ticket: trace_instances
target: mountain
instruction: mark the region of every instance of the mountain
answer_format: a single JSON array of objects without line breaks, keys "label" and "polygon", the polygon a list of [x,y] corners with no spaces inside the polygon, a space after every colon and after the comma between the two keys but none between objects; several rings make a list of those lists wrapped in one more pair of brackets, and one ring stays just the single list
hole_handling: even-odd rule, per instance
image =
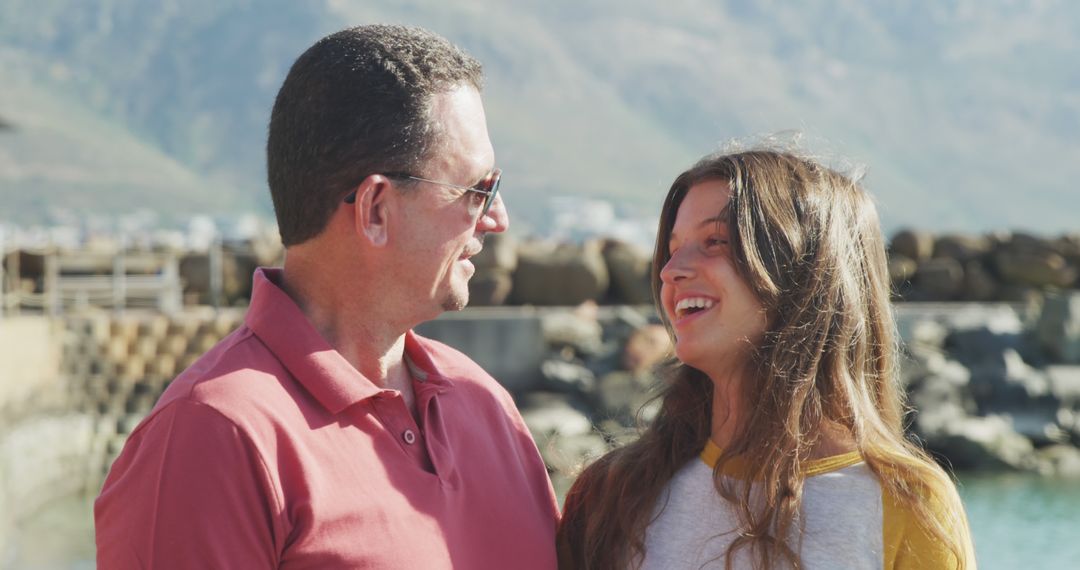
[{"label": "mountain", "polygon": [[806,132],[806,146],[826,157],[845,157],[867,168],[866,187],[877,197],[885,225],[964,231],[1012,228],[1046,233],[1078,228],[1080,187],[1080,4],[1050,0],[950,0],[946,1],[810,0],[804,2],[675,0],[664,3],[631,0],[519,2],[411,0],[407,1],[103,0],[7,0],[0,8],[0,117],[11,127],[0,131],[0,219],[41,220],[58,208],[117,213],[140,206],[179,216],[191,213],[270,212],[263,167],[266,120],[277,89],[293,60],[316,39],[340,28],[372,21],[426,25],[462,45],[486,65],[488,118],[512,214],[527,227],[544,227],[551,195],[586,195],[609,199],[627,211],[654,215],[672,177],[726,140],[794,130]]}]

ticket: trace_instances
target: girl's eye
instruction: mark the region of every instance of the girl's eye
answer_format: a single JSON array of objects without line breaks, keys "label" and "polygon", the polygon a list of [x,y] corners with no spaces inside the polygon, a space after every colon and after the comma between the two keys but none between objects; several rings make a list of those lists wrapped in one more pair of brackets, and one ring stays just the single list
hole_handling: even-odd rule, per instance
[{"label": "girl's eye", "polygon": [[717,236],[711,236],[705,239],[705,246],[710,249],[718,247],[722,247],[728,245],[729,241],[727,239]]}]

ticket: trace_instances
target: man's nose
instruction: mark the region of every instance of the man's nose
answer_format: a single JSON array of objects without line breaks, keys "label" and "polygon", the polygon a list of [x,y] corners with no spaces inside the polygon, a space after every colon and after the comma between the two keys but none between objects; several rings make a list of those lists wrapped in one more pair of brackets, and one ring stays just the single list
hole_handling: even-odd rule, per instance
[{"label": "man's nose", "polygon": [[507,230],[509,226],[509,216],[502,198],[501,194],[497,194],[489,209],[485,214],[481,215],[477,221],[477,227],[478,231],[497,233],[503,232]]}]

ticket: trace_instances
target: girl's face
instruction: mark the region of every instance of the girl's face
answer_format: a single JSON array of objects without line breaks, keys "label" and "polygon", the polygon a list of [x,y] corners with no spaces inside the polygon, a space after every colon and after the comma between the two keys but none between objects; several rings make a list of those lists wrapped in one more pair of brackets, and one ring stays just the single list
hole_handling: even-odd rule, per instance
[{"label": "girl's face", "polygon": [[715,378],[744,363],[749,351],[760,341],[767,324],[766,313],[760,302],[736,268],[723,211],[728,204],[731,192],[728,183],[722,180],[706,180],[692,186],[680,204],[668,243],[670,258],[661,271],[661,304],[676,334],[675,353],[681,361]]}]

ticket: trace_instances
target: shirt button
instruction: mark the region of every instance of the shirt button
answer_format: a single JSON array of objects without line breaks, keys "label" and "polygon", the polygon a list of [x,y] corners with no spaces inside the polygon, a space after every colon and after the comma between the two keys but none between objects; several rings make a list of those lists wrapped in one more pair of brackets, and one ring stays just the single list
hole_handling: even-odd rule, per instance
[{"label": "shirt button", "polygon": [[407,445],[411,445],[416,442],[416,436],[412,429],[408,429],[403,432],[403,439]]}]

